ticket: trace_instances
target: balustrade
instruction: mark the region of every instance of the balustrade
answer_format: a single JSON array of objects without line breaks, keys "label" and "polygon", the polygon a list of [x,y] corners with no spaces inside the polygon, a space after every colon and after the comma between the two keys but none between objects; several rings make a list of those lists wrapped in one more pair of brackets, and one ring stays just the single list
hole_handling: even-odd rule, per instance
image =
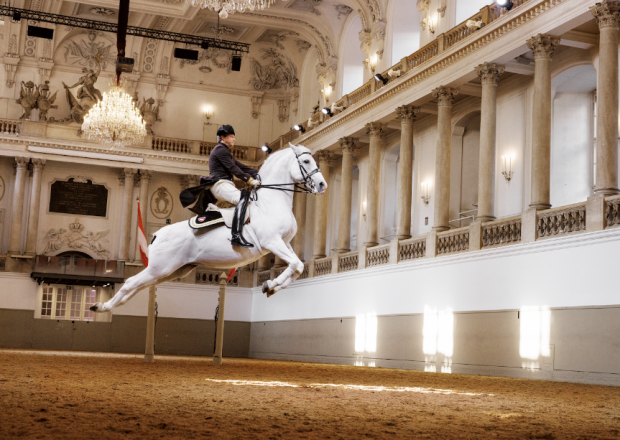
[{"label": "balustrade", "polygon": [[437,39],[428,44],[412,54],[407,57],[406,60],[407,70],[410,70],[420,65],[434,57],[439,53],[439,45]]},{"label": "balustrade", "polygon": [[309,277],[309,266],[308,262],[305,262],[304,264],[304,268],[301,275],[297,278],[300,279],[305,279]]},{"label": "balustrade", "polygon": [[482,248],[493,247],[503,245],[516,243],[521,241],[521,230],[522,222],[521,215],[509,218],[501,219],[490,222],[483,223],[482,228]]},{"label": "balustrade", "polygon": [[367,266],[370,267],[381,265],[389,263],[390,251],[389,244],[385,245],[381,245],[372,247],[367,249]]},{"label": "balustrade", "polygon": [[620,224],[620,195],[609,197],[605,197],[605,209],[606,227],[609,227]]},{"label": "balustrade", "polygon": [[332,267],[333,257],[327,257],[325,258],[315,260],[315,276],[327,275],[332,273]]},{"label": "balustrade", "polygon": [[425,257],[426,253],[426,236],[425,236],[403,240],[399,242],[399,260],[402,261]]},{"label": "balustrade", "polygon": [[16,120],[12,120],[0,119],[0,133],[7,135],[16,135],[20,133],[20,126],[18,121]]},{"label": "balustrade", "polygon": [[[196,269],[196,284],[200,284],[219,285],[220,277],[222,273],[222,270],[214,270]],[[238,277],[236,273],[228,283],[229,285],[238,286]]]},{"label": "balustrade", "polygon": [[282,266],[284,267],[280,267],[274,270],[274,279],[281,275],[287,268],[287,266]]},{"label": "balustrade", "polygon": [[467,227],[454,229],[439,233],[437,239],[437,251],[438,255],[454,253],[466,251],[469,249],[469,228]]},{"label": "balustrade", "polygon": [[571,205],[537,212],[537,232],[539,238],[562,235],[586,230],[586,203],[579,203]]},{"label": "balustrade", "polygon": [[262,271],[258,273],[257,282],[259,286],[263,284],[266,280],[267,281],[271,279],[271,271],[269,270],[265,271]]},{"label": "balustrade", "polygon": [[356,270],[358,269],[359,259],[359,253],[360,252],[356,251],[351,252],[339,255],[338,272],[346,272]]},{"label": "balustrade", "polygon": [[[249,147],[239,146],[235,146],[231,151],[236,160],[247,160],[249,152]],[[214,148],[217,144],[212,142],[206,142],[202,141],[204,142],[200,142],[199,154],[202,156],[209,156]]]},{"label": "balustrade", "polygon": [[170,138],[160,137],[153,136],[152,141],[152,150],[169,152],[182,153],[192,153],[191,145],[191,141],[187,140]]}]

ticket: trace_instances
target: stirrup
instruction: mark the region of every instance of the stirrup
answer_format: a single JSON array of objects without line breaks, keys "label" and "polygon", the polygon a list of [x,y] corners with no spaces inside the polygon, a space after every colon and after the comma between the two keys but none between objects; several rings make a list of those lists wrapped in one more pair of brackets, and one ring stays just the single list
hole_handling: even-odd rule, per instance
[{"label": "stirrup", "polygon": [[246,241],[244,237],[240,234],[235,234],[231,239],[231,244],[234,246],[239,246],[247,248],[253,248],[254,246],[253,244]]}]

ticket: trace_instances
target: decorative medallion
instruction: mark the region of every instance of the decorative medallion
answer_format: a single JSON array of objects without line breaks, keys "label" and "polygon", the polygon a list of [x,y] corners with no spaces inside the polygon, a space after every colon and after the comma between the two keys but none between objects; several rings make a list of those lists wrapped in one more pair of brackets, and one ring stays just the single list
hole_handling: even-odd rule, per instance
[{"label": "decorative medallion", "polygon": [[169,191],[164,187],[159,187],[153,194],[150,201],[150,206],[151,212],[156,218],[161,219],[165,219],[169,217],[172,211],[173,207],[173,199]]},{"label": "decorative medallion", "polygon": [[111,10],[106,8],[100,7],[94,7],[90,9],[90,13],[104,17],[112,16],[115,12]]}]

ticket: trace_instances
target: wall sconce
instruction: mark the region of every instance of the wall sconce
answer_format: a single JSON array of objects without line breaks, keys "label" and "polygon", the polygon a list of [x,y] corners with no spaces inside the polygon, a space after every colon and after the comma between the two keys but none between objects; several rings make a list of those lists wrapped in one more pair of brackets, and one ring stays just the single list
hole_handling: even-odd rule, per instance
[{"label": "wall sconce", "polygon": [[365,220],[366,220],[367,202],[365,199],[362,203],[362,215],[364,219]]},{"label": "wall sconce", "polygon": [[437,22],[437,17],[429,17],[422,20],[425,27],[429,27],[428,28],[432,35],[433,34],[435,33]]},{"label": "wall sconce", "polygon": [[514,160],[514,156],[510,155],[511,156],[502,156],[503,165],[503,169],[502,173],[506,181],[509,182],[511,179],[513,175],[513,168],[512,168]]},{"label": "wall sconce", "polygon": [[213,112],[211,107],[209,106],[205,106],[203,109],[203,114],[206,120],[205,125],[211,125],[210,120],[213,115]]},{"label": "wall sconce", "polygon": [[423,201],[425,204],[429,204],[430,198],[430,186],[428,182],[423,182],[421,185],[421,197]]},{"label": "wall sconce", "polygon": [[368,60],[368,65],[373,73],[375,72],[375,70],[377,63],[377,55],[372,55]]},{"label": "wall sconce", "polygon": [[325,98],[325,101],[328,102],[332,92],[332,87],[330,86],[326,86],[323,90],[323,94]]}]

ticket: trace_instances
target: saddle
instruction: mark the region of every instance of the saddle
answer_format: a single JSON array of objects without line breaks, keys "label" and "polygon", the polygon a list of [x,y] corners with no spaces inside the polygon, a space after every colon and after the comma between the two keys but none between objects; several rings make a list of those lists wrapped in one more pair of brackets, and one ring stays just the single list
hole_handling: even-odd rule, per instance
[{"label": "saddle", "polygon": [[[189,225],[192,229],[201,229],[213,226],[220,226],[224,225],[231,230],[235,208],[220,208],[213,204],[209,204],[206,211],[203,214],[193,217],[188,221]],[[250,225],[250,217],[249,212],[246,215],[245,227],[244,231],[247,231],[248,234],[247,239],[253,244],[262,252],[256,236]]]}]

